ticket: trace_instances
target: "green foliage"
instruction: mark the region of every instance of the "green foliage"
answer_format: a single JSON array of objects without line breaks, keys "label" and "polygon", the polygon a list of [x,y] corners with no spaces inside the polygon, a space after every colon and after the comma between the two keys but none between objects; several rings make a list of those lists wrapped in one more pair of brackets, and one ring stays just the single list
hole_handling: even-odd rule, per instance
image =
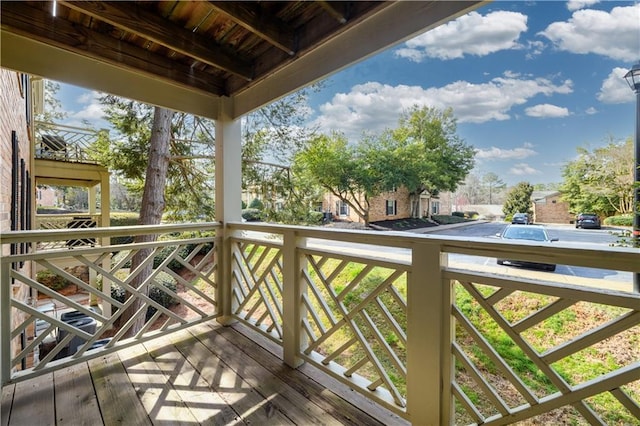
[{"label": "green foliage", "polygon": [[[161,288],[167,289],[175,293],[177,289],[177,285],[175,279],[165,272],[160,272],[153,278],[153,284],[149,290],[149,298],[166,308],[168,308],[175,303],[173,296],[165,292]],[[126,299],[127,295],[126,289],[115,283],[111,283],[111,297],[119,302],[124,303]],[[147,308],[146,317],[147,321],[157,310],[155,307],[151,306]]]},{"label": "green foliage", "polygon": [[532,205],[531,196],[533,192],[533,186],[527,182],[520,182],[510,190],[506,197],[503,207],[504,216],[512,216],[517,212],[532,214]]},{"label": "green foliage", "polygon": [[578,158],[568,163],[563,168],[563,182],[560,189],[563,195],[563,200],[569,203],[569,208],[572,213],[593,212],[601,216],[610,216],[616,214],[624,214],[633,212],[634,165],[633,144],[631,138],[623,142],[609,141],[607,145],[590,151],[585,148],[578,148]]},{"label": "green foliage", "polygon": [[250,209],[263,210],[264,208],[264,203],[258,198],[254,198],[251,202],[248,207]]},{"label": "green foliage", "polygon": [[62,289],[72,283],[61,276],[54,273],[49,270],[42,270],[37,272],[36,277],[37,282],[41,283],[52,290],[57,291]]},{"label": "green foliage", "polygon": [[450,215],[463,218],[465,217],[465,213],[460,211],[455,211]]},{"label": "green foliage", "polygon": [[451,108],[442,111],[435,108],[414,106],[403,114],[400,119],[398,128],[393,131],[393,138],[397,143],[394,156],[389,165],[402,171],[402,175],[396,185],[403,185],[408,188],[411,195],[416,196],[426,191],[432,194],[441,191],[455,191],[458,186],[464,179],[474,166],[475,151],[473,147],[465,143],[457,134],[457,122]]},{"label": "green foliage", "polygon": [[633,226],[633,214],[627,214],[625,215],[620,215],[608,217],[604,219],[603,224],[613,226]]},{"label": "green foliage", "polygon": [[466,222],[467,218],[466,220],[463,213],[461,216],[455,215],[433,215],[432,214],[431,219],[437,222],[438,224],[443,225],[459,223]]},{"label": "green foliage", "polygon": [[261,221],[262,219],[262,215],[261,210],[248,208],[249,209],[246,209],[242,210],[242,218],[249,222],[254,221]]}]

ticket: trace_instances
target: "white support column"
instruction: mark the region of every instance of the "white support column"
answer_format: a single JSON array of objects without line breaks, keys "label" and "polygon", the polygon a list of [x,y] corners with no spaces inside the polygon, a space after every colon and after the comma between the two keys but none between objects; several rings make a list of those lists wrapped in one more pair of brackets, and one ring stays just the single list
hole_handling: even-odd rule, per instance
[{"label": "white support column", "polygon": [[228,324],[232,322],[231,313],[231,246],[226,228],[226,223],[241,220],[241,195],[242,191],[241,178],[241,128],[240,119],[232,119],[232,113],[233,101],[228,98],[221,98],[220,113],[219,117],[216,121],[215,162],[215,202],[216,220],[223,223],[221,239],[222,243],[217,252],[218,256],[217,297],[218,305],[222,316],[217,320],[223,324]]},{"label": "white support column", "polygon": [[443,412],[444,401],[450,401],[450,379],[449,374],[450,362],[442,362],[451,356],[450,332],[444,330],[445,326],[449,327],[450,321],[443,318],[450,316],[450,306],[442,303],[449,298],[444,295],[450,291],[441,278],[441,269],[446,263],[446,254],[441,254],[439,245],[426,242],[415,245],[412,251],[412,271],[409,277],[407,293],[407,412],[412,425],[430,425],[449,424],[450,414]]},{"label": "white support column", "polygon": [[297,368],[305,362],[298,355],[305,342],[306,335],[302,333],[301,322],[306,314],[302,300],[302,296],[306,290],[306,286],[301,278],[301,271],[306,262],[300,259],[298,247],[304,247],[305,242],[298,238],[294,230],[288,230],[284,232],[283,245],[283,290],[282,294],[283,300],[283,346],[284,362],[292,368]]},{"label": "white support column", "polygon": [[0,387],[8,383],[11,376],[11,298],[12,287],[10,283],[10,275],[11,263],[1,263],[0,266]]},{"label": "white support column", "polygon": [[[110,227],[110,173],[101,173],[100,212],[101,216],[100,227]],[[101,309],[103,316],[110,317],[112,312],[112,305],[104,298],[101,305]],[[111,296],[111,280],[103,276],[102,279],[102,292],[107,296]],[[102,267],[107,270],[109,270],[111,266],[111,255],[108,255],[103,261]],[[101,242],[102,246],[107,246],[111,244],[110,237],[104,237]]]}]

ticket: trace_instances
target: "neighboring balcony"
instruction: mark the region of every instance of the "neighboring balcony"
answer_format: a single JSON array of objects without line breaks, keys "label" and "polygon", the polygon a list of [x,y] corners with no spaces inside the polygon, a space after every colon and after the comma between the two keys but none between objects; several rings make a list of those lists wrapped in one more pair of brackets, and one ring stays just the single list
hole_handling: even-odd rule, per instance
[{"label": "neighboring balcony", "polygon": [[[256,423],[261,424],[485,424],[573,422],[579,424],[634,424],[640,419],[640,294],[605,288],[607,282],[582,282],[580,278],[486,264],[481,268],[451,261],[452,254],[523,260],[640,273],[639,252],[630,248],[586,249],[561,245],[549,246],[383,232],[346,231],[237,222],[136,227],[38,231],[2,234],[0,243],[32,245],[77,239],[156,235],[157,241],[103,246],[77,246],[1,258],[2,291],[0,299],[3,424],[17,424],[37,406],[41,422],[54,418],[61,424],[73,412],[74,421],[92,423],[98,415],[106,425],[119,421],[141,424],[168,424],[179,420],[192,424]],[[48,269],[101,301],[97,309],[47,287],[30,276],[29,267]],[[71,256],[101,279],[99,290],[56,265],[55,259]],[[144,251],[143,265],[154,265],[140,288],[131,285],[144,267],[130,269],[130,259]],[[153,290],[173,300],[169,308],[150,296]],[[86,320],[65,321],[61,314],[75,311]],[[135,313],[120,318],[137,299],[144,302]],[[145,324],[131,337],[126,336],[138,317]],[[114,297],[114,285],[129,294],[124,298]],[[32,296],[27,302],[17,294]]]}]

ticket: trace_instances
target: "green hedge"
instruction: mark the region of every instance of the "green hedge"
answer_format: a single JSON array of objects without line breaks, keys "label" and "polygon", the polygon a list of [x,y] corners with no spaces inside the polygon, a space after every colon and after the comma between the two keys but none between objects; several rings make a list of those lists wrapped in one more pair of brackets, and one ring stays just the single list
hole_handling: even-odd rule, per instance
[{"label": "green hedge", "polygon": [[36,281],[55,291],[61,290],[71,283],[71,282],[61,276],[54,273],[49,270],[42,270],[37,272],[36,277]]},{"label": "green hedge", "polygon": [[602,222],[606,225],[615,226],[632,226],[633,224],[633,215],[629,214],[625,214],[627,215],[622,215],[616,216],[608,217]]},{"label": "green hedge", "polygon": [[460,223],[469,221],[462,216],[456,215],[450,215],[452,216],[446,215],[433,215],[432,214],[431,219],[442,225]]},{"label": "green hedge", "polygon": [[262,213],[260,210],[252,208],[249,208],[242,210],[242,218],[249,222],[254,221],[261,221],[262,219]]}]

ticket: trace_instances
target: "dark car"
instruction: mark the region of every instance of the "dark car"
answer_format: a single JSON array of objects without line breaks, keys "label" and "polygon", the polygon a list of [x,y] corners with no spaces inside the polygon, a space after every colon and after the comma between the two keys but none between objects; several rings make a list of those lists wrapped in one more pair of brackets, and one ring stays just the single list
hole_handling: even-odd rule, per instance
[{"label": "dark car", "polygon": [[577,216],[575,226],[577,228],[581,228],[600,229],[601,225],[599,217],[595,214],[586,213],[582,213]]},{"label": "dark car", "polygon": [[[549,242],[558,241],[558,238],[549,238],[549,237],[544,227],[538,225],[526,226],[528,227],[508,225],[502,232],[496,235],[504,240],[521,240],[541,242]],[[557,265],[553,264],[540,263],[516,260],[504,259],[497,259],[497,263],[501,265],[520,266],[530,268],[542,269],[550,271],[555,271]]]},{"label": "dark car", "polygon": [[527,225],[532,224],[530,217],[527,213],[515,213],[512,218],[511,224],[523,224]]}]

